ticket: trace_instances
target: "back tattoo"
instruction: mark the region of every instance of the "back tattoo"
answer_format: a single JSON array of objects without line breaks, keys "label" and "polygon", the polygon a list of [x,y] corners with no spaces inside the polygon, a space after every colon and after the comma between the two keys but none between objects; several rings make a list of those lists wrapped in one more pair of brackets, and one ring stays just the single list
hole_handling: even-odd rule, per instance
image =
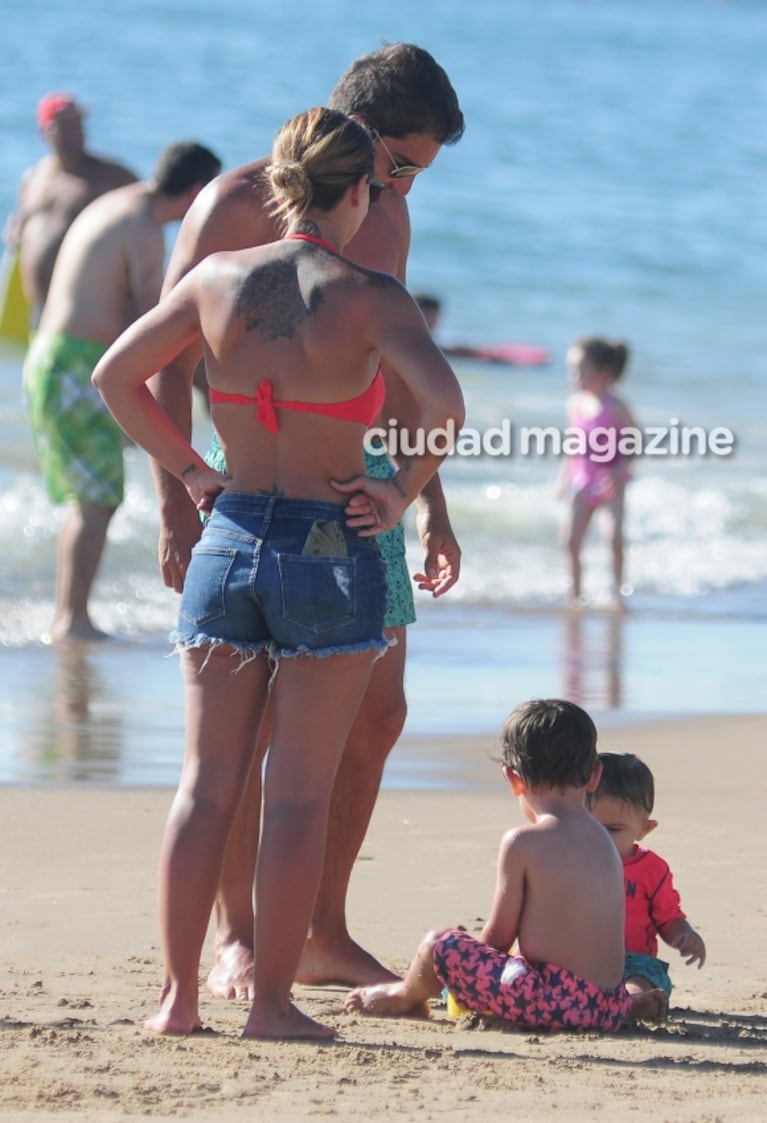
[{"label": "back tattoo", "polygon": [[325,300],[320,286],[313,286],[307,304],[301,292],[294,264],[276,261],[252,271],[241,283],[236,302],[236,315],[246,320],[246,330],[256,330],[265,341],[292,339],[299,324],[314,313]]}]

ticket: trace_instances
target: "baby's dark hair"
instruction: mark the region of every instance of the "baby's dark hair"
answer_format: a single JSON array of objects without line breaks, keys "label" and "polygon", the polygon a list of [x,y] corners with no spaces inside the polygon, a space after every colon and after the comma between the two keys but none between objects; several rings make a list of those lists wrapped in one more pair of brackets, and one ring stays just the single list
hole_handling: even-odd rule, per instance
[{"label": "baby's dark hair", "polygon": [[640,808],[650,816],[654,805],[654,777],[648,766],[633,753],[620,754],[611,752],[599,753],[599,760],[602,764],[602,774],[599,784],[592,797],[593,800],[603,797],[614,798],[632,807]]},{"label": "baby's dark hair", "polygon": [[511,713],[502,727],[500,738],[503,763],[518,773],[531,789],[541,791],[585,786],[591,777],[598,758],[596,750],[597,730],[590,716],[576,704],[565,700],[549,699],[528,701],[517,706]]}]

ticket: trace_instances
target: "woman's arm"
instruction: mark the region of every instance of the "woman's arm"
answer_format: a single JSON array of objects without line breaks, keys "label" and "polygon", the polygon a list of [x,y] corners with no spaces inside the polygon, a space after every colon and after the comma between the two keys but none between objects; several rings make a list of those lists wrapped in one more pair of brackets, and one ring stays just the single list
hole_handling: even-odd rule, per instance
[{"label": "woman's arm", "polygon": [[[412,405],[407,426],[396,431],[395,439],[398,446],[389,450],[399,468],[386,482],[359,477],[343,485],[333,482],[339,491],[353,495],[347,505],[348,524],[363,535],[374,535],[395,525],[402,513],[424,490],[457,437],[465,417],[463,396],[457,379],[441,351],[434,342],[418,307],[403,287],[391,277],[375,287],[373,310],[370,314],[370,343],[381,359],[395,369]],[[440,544],[431,543],[433,555],[438,556]]]},{"label": "woman's arm", "polygon": [[200,336],[200,325],[196,291],[197,276],[194,270],[157,305],[134,323],[113,343],[97,364],[91,379],[116,420],[131,439],[183,483],[197,505],[214,488],[220,489],[226,479],[209,468],[153,397],[146,384],[156,371],[168,363]]}]

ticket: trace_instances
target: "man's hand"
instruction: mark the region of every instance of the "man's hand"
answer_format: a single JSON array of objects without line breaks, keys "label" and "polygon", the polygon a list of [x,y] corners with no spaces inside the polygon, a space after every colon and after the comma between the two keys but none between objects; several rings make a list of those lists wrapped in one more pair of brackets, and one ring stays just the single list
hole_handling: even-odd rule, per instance
[{"label": "man's hand", "polygon": [[202,531],[202,524],[197,510],[194,505],[185,500],[172,507],[172,517],[164,519],[160,531],[158,549],[160,567],[164,584],[178,593],[182,592],[193,546],[198,540]]},{"label": "man's hand", "polygon": [[413,575],[414,580],[420,590],[428,591],[436,598],[448,591],[459,580],[461,563],[461,551],[448,520],[436,520],[428,506],[419,504],[416,525],[420,541],[425,553],[424,571]]}]

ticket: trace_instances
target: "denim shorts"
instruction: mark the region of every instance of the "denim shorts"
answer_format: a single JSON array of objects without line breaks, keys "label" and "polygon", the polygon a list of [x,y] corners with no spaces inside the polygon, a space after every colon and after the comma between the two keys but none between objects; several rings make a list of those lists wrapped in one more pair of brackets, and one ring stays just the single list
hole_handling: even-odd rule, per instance
[{"label": "denim shorts", "polygon": [[170,637],[178,649],[225,645],[233,648],[247,661],[264,651],[273,658],[307,655],[318,657],[374,650],[385,651],[390,645],[383,632],[386,603],[385,571],[375,538],[363,538],[345,525],[343,507],[329,502],[224,491],[218,498],[192,555],[181,600],[177,627]]},{"label": "denim shorts", "polygon": [[[387,628],[403,627],[416,621],[412,581],[407,567],[404,529],[401,521],[392,530],[381,533],[375,537],[385,566],[387,586],[387,607],[385,622]],[[395,472],[382,441],[376,441],[376,452],[365,452],[365,472],[373,478],[387,478]],[[210,447],[205,458],[210,466],[225,474],[227,470],[225,459],[218,435],[214,429]]]}]

